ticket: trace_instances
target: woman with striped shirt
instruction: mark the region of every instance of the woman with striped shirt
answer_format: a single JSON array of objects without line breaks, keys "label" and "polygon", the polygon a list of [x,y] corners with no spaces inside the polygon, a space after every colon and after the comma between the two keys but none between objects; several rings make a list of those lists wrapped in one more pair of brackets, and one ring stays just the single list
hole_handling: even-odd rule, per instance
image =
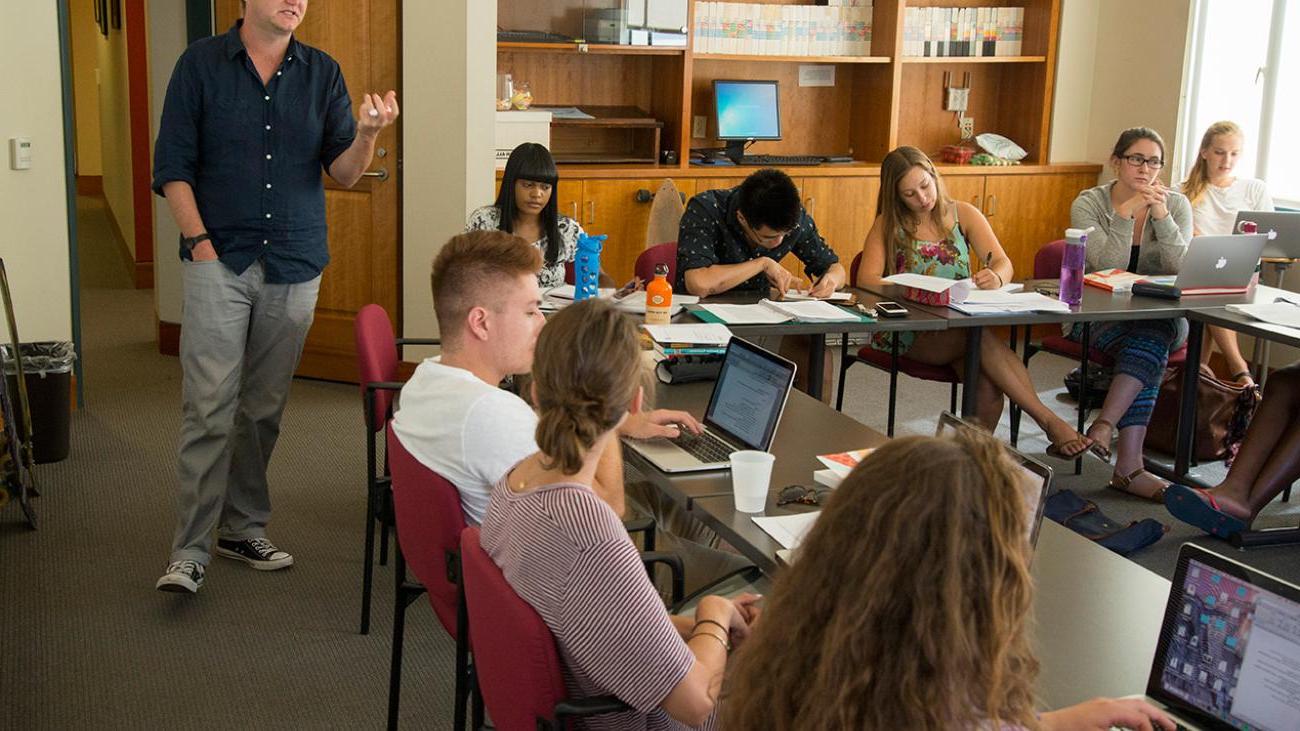
[{"label": "woman with striped shirt", "polygon": [[587,719],[583,728],[638,729],[713,728],[720,686],[730,648],[746,639],[758,613],[755,595],[741,595],[735,601],[712,595],[700,601],[692,617],[668,615],[617,515],[592,490],[605,448],[618,438],[616,428],[643,404],[641,356],[634,322],[602,300],[590,299],[565,308],[545,325],[536,345],[532,386],[539,419],[536,435],[539,451],[520,462],[493,488],[481,535],[482,547],[493,558],[516,593],[538,611],[555,638],[564,667],[567,690],[573,699],[612,694],[632,707],[630,711]]}]

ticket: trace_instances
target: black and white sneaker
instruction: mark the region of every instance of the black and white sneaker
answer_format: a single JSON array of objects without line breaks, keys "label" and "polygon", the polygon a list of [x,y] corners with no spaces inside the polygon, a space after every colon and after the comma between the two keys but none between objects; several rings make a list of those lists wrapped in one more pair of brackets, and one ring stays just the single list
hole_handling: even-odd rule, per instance
[{"label": "black and white sneaker", "polygon": [[293,557],[288,553],[277,548],[267,538],[254,538],[240,541],[235,540],[219,539],[216,551],[217,556],[243,561],[257,570],[269,571],[290,567],[293,563]]},{"label": "black and white sneaker", "polygon": [[204,580],[205,569],[204,565],[194,560],[172,561],[168,566],[165,573],[156,583],[156,590],[179,593],[183,592],[196,593]]}]

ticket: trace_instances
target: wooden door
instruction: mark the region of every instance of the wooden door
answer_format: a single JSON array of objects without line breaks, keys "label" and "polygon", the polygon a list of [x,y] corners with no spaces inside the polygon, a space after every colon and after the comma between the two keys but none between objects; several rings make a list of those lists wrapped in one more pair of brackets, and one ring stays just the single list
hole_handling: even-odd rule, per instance
[{"label": "wooden door", "polygon": [[847,274],[854,257],[861,253],[866,236],[876,215],[876,203],[879,187],[879,177],[809,177],[803,179],[801,188],[804,207],[815,222],[821,235],[837,254]]},{"label": "wooden door", "polygon": [[943,177],[943,182],[950,198],[956,201],[965,201],[983,210],[985,187],[985,177],[980,175],[949,175]]},{"label": "wooden door", "polygon": [[[348,381],[358,380],[353,325],[356,312],[367,303],[380,303],[394,320],[396,332],[401,332],[399,304],[400,254],[398,239],[400,228],[399,192],[400,176],[399,122],[381,132],[370,172],[385,172],[387,177],[364,177],[351,189],[343,189],[325,175],[327,218],[331,263],[324,272],[315,317],[297,374],[303,376]],[[295,35],[299,41],[320,49],[338,61],[353,98],[354,116],[363,93],[398,89],[400,46],[397,0],[351,0],[347,2],[312,3]],[[217,33],[226,31],[240,15],[239,0],[216,0]]]},{"label": "wooden door", "polygon": [[581,213],[580,209],[582,205],[584,182],[580,179],[560,179],[557,184],[555,192],[558,214],[568,216],[576,221],[581,221]]},{"label": "wooden door", "polygon": [[621,284],[633,278],[636,257],[644,250],[645,233],[654,192],[662,182],[656,179],[605,180],[584,180],[580,222],[589,235],[607,234],[601,257],[602,267],[617,283]]},{"label": "wooden door", "polygon": [[1091,173],[1030,175],[987,175],[985,210],[993,229],[1014,265],[1016,280],[1033,278],[1033,260],[1038,249],[1045,244],[1063,237],[1064,231],[1070,224],[1070,207],[1078,192],[1095,184],[1096,175]]},{"label": "wooden door", "polygon": [[718,189],[729,189],[738,186],[744,181],[745,177],[725,178],[710,178],[702,177],[695,180],[695,193]]}]

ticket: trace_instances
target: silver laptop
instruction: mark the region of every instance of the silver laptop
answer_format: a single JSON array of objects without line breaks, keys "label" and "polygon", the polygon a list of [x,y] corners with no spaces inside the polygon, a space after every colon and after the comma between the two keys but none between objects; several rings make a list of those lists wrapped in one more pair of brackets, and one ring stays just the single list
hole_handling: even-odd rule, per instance
[{"label": "silver laptop", "polygon": [[[1004,448],[1018,463],[1025,481],[1026,513],[1030,517],[1029,536],[1031,545],[1035,547],[1039,533],[1053,477],[1053,469],[1040,461],[1028,456],[1009,446],[1004,444]],[[935,435],[940,437],[951,430],[962,428],[973,429],[980,428],[946,411],[941,413]]]},{"label": "silver laptop", "polygon": [[1250,221],[1257,224],[1257,233],[1269,235],[1270,239],[1263,249],[1262,257],[1273,258],[1300,259],[1300,212],[1288,211],[1239,211],[1233,229],[1238,230],[1242,221]]},{"label": "silver laptop", "polygon": [[662,471],[670,473],[725,469],[729,468],[729,454],[742,450],[769,451],[794,380],[796,365],[791,361],[733,336],[729,343],[704,418],[704,431],[696,436],[684,430],[679,438],[670,440],[663,438],[645,440],[623,439],[626,445]]},{"label": "silver laptop", "polygon": [[1189,543],[1181,546],[1146,692],[1148,700],[1161,707],[1185,727],[1193,729],[1256,729],[1260,731],[1294,731],[1300,728],[1300,588]]},{"label": "silver laptop", "polygon": [[1257,269],[1263,249],[1268,239],[1266,234],[1205,236],[1194,237],[1189,244],[1173,285],[1184,294],[1195,294],[1196,290],[1213,289],[1240,289],[1248,287]]}]

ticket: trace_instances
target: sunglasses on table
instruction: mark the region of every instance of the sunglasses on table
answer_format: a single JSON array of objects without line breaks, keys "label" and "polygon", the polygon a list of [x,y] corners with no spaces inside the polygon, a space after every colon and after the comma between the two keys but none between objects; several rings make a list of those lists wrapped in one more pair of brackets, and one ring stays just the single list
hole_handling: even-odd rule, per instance
[{"label": "sunglasses on table", "polygon": [[796,484],[783,487],[778,496],[777,506],[781,506],[794,503],[817,506],[822,504],[824,500],[830,496],[832,489],[824,486],[809,487]]}]

